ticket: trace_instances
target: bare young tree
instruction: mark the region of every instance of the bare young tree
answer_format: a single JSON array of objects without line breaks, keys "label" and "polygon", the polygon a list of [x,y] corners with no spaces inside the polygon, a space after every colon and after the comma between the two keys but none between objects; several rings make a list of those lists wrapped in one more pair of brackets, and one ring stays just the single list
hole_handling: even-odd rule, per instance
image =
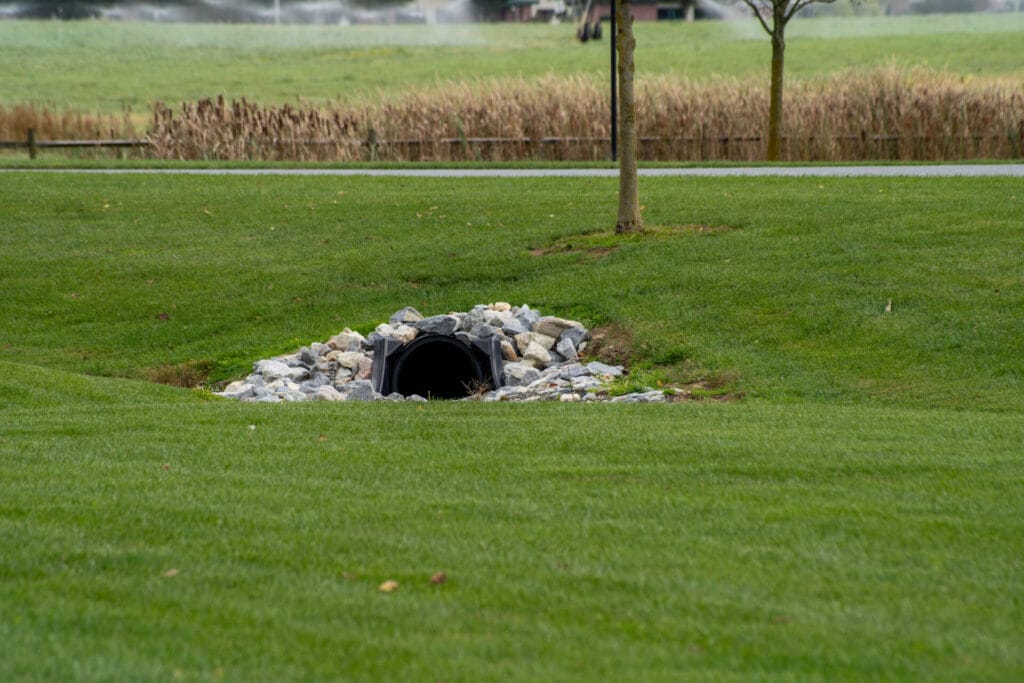
[{"label": "bare young tree", "polygon": [[741,0],[753,11],[754,15],[771,38],[772,50],[767,155],[768,161],[776,161],[780,159],[783,118],[782,106],[785,44],[785,28],[789,21],[803,8],[815,2],[834,2],[834,0]]},{"label": "bare young tree", "polygon": [[639,204],[637,174],[637,150],[636,109],[634,91],[634,53],[635,43],[630,0],[615,0],[617,68],[619,119],[618,123],[619,137],[619,207],[615,233],[643,232],[643,225]]}]

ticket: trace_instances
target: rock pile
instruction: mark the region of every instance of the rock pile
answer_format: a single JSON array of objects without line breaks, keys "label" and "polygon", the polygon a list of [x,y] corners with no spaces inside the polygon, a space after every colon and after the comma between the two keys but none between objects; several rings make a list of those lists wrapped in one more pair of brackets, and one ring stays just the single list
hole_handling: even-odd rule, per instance
[{"label": "rock pile", "polygon": [[372,382],[374,343],[387,337],[406,343],[423,334],[449,335],[468,343],[493,337],[499,340],[504,363],[500,389],[470,394],[467,399],[490,401],[522,401],[553,400],[564,401],[658,402],[666,400],[665,392],[653,390],[616,396],[610,394],[610,383],[623,376],[624,368],[595,361],[585,362],[580,358],[587,348],[590,332],[578,322],[540,314],[526,305],[516,307],[500,302],[478,305],[468,311],[425,317],[413,308],[403,308],[365,337],[347,328],[324,342],[315,342],[294,353],[255,362],[250,376],[229,385],[217,395],[249,402],[404,400],[427,400],[417,395],[405,396],[396,392],[385,397],[375,391]]}]

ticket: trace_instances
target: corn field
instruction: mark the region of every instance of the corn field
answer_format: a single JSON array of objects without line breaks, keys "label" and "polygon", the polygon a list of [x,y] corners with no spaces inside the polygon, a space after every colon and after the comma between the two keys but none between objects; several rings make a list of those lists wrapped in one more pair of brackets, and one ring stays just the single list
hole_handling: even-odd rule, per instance
[{"label": "corn field", "polygon": [[[142,137],[149,142],[151,156],[164,159],[330,160],[607,160],[611,127],[606,83],[597,79],[548,77],[537,81],[483,81],[456,83],[412,92],[393,102],[362,106],[262,105],[245,100],[206,99],[172,108],[160,102],[154,104],[148,130]],[[973,80],[929,70],[888,68],[847,72],[826,79],[788,84],[784,106],[783,158],[791,161],[1024,159],[1024,83],[1004,80]],[[768,117],[767,82],[720,79],[707,82],[657,76],[641,81],[638,90],[638,125],[642,160],[705,160],[750,161],[764,159],[765,144],[762,138]],[[75,117],[30,110],[67,136],[81,135],[116,122],[82,117],[83,131],[72,130]],[[10,128],[0,108],[0,138]],[[126,116],[121,122],[121,135],[132,136]]]}]

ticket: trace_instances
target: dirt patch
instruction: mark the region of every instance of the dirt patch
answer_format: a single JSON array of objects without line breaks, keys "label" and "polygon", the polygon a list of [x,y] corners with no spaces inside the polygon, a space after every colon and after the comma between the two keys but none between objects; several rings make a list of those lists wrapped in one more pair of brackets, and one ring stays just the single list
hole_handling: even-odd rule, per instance
[{"label": "dirt patch", "polygon": [[717,224],[684,224],[680,225],[663,226],[653,229],[657,232],[666,233],[701,234],[716,234],[737,231],[739,227]]},{"label": "dirt patch", "polygon": [[528,251],[534,258],[558,254],[576,254],[587,260],[598,260],[620,249],[622,245],[652,240],[669,239],[682,235],[712,235],[738,231],[739,227],[720,224],[697,224],[688,224],[647,226],[643,232],[634,232],[618,234],[611,231],[587,232],[568,236],[553,242],[546,247],[531,247]]},{"label": "dirt patch", "polygon": [[193,360],[178,364],[170,364],[145,368],[142,372],[143,377],[151,382],[186,388],[196,388],[203,387],[214,367],[213,362],[206,360]]},{"label": "dirt patch", "polygon": [[555,254],[575,254],[580,256],[587,260],[597,260],[602,258],[619,249],[619,246],[588,246],[564,242],[566,243],[556,243],[545,248],[537,248],[529,250],[530,254],[535,257],[540,257]]},{"label": "dirt patch", "polygon": [[628,366],[634,360],[635,348],[632,333],[629,329],[617,323],[613,323],[591,329],[586,355],[589,360],[595,360],[605,363],[615,365],[624,363]]}]

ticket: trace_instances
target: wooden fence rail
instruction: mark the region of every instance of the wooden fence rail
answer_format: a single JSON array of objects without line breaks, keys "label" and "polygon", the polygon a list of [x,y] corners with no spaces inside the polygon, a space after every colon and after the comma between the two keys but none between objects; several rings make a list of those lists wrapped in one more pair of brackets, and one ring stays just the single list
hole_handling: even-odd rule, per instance
[{"label": "wooden fence rail", "polygon": [[[302,147],[354,147],[367,149],[373,159],[378,152],[390,149],[404,149],[411,158],[413,147],[420,151],[431,146],[459,146],[490,147],[503,145],[531,147],[561,145],[611,145],[608,137],[479,137],[398,139],[388,140],[379,139],[371,132],[369,139],[294,139],[276,138],[261,140],[249,139],[247,143],[267,147],[285,146]],[[903,143],[920,144],[932,141],[932,136],[870,135],[863,131],[860,135],[782,137],[784,150],[790,144],[814,143],[821,140],[859,145],[860,153],[849,154],[849,160],[887,159],[893,156],[880,153]],[[731,144],[759,145],[763,141],[761,135],[736,135],[732,136],[639,136],[641,149],[647,146],[686,144],[694,149],[696,160],[728,160]],[[150,148],[157,145],[147,139],[74,140],[37,140],[33,129],[29,129],[25,141],[0,141],[0,149],[27,149],[30,157],[35,160],[40,149]],[[1024,141],[1010,135],[1011,158],[1024,157]],[[974,135],[962,137],[978,145],[987,140],[1000,141],[1003,137]],[[715,154],[709,149],[715,145],[723,153]]]},{"label": "wooden fence rail", "polygon": [[137,148],[150,146],[150,142],[146,140],[118,139],[106,140],[37,140],[34,129],[29,128],[27,132],[26,141],[0,141],[0,149],[27,149],[31,159],[36,159],[39,149],[66,148]]}]

